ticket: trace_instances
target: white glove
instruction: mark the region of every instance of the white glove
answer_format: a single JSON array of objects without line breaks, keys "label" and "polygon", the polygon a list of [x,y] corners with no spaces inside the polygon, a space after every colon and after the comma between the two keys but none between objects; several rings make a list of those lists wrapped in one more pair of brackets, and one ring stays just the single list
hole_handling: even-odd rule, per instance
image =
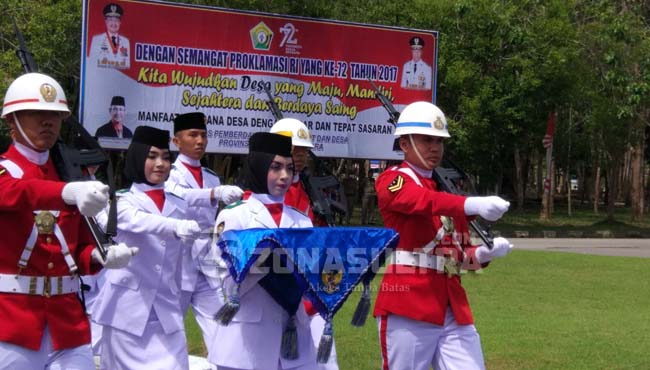
[{"label": "white glove", "polygon": [[65,203],[69,205],[76,205],[83,216],[93,217],[106,207],[108,202],[109,196],[108,192],[109,188],[108,186],[98,181],[81,181],[77,182],[70,182],[64,186],[61,195]]},{"label": "white glove", "polygon": [[135,256],[140,249],[136,247],[129,247],[123,243],[113,245],[109,246],[106,255],[106,260],[103,260],[100,253],[96,248],[90,253],[93,260],[101,264],[108,269],[116,269],[123,268],[127,266],[132,256]]},{"label": "white glove", "polygon": [[216,187],[213,189],[215,198],[222,201],[223,203],[227,205],[236,201],[240,200],[243,194],[243,190],[236,186],[225,185],[221,185]]},{"label": "white glove", "polygon": [[469,216],[472,215],[479,215],[487,221],[495,221],[502,217],[504,213],[508,210],[510,203],[497,196],[487,196],[485,197],[468,197],[465,202],[464,205],[465,214]]},{"label": "white glove", "polygon": [[190,243],[197,239],[201,236],[202,231],[199,225],[196,221],[192,220],[177,220],[174,232],[177,237],[180,238],[183,243]]},{"label": "white glove", "polygon": [[502,257],[510,253],[514,246],[506,239],[502,237],[498,237],[493,240],[493,247],[490,251],[486,246],[482,245],[476,249],[476,257],[480,263],[484,263],[496,258]]}]

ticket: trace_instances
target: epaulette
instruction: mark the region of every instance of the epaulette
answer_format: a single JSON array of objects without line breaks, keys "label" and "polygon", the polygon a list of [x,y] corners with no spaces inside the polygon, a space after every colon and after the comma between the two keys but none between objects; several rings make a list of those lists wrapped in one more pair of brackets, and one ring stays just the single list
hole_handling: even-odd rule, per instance
[{"label": "epaulette", "polygon": [[174,192],[166,191],[165,193],[175,197],[176,198],[181,199],[179,200],[184,200],[184,198]]},{"label": "epaulette", "polygon": [[123,196],[129,193],[130,189],[128,188],[124,188],[122,189],[116,190],[115,195],[118,196]]},{"label": "epaulette", "polygon": [[203,167],[204,170],[210,174],[214,175],[215,177],[219,177],[217,173],[210,169],[206,167]]},{"label": "epaulette", "polygon": [[173,195],[179,198],[184,199],[180,192],[182,188],[182,190],[186,190],[191,189],[178,183],[175,183],[167,182],[167,185],[165,187],[165,192]]},{"label": "epaulette", "polygon": [[245,201],[243,200],[239,200],[239,201],[232,203],[231,204],[226,206],[224,209],[230,209],[234,208],[243,204],[245,204]]},{"label": "epaulette", "polygon": [[291,209],[299,213],[300,214],[304,215],[305,217],[309,217],[306,213],[292,206],[288,205],[285,204],[286,207]]}]

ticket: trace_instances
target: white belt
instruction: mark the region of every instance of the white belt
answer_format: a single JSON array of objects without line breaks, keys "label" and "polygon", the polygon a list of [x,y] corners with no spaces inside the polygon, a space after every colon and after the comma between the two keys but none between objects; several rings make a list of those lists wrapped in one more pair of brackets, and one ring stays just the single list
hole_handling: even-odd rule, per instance
[{"label": "white belt", "polygon": [[445,272],[445,264],[446,260],[445,258],[430,254],[418,252],[414,252],[402,250],[395,250],[391,257],[391,262],[395,264],[425,268],[436,270],[441,272]]},{"label": "white belt", "polygon": [[0,274],[0,292],[36,295],[42,295],[47,297],[57,295],[75,293],[79,291],[79,278],[76,276],[61,276],[57,277],[39,276],[30,276],[10,274]]},{"label": "white belt", "polygon": [[427,253],[404,251],[406,250],[396,250],[391,257],[392,264],[426,268],[445,273],[449,277],[456,275],[460,275],[461,269],[459,262],[452,258],[433,255]]}]

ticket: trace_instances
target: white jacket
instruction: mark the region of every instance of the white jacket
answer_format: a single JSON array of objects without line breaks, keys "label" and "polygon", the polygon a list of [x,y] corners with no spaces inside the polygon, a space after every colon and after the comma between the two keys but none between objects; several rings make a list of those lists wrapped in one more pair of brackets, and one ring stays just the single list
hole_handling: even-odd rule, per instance
[{"label": "white jacket", "polygon": [[[220,185],[219,179],[215,173],[206,168],[202,168],[203,187],[200,187],[187,167],[181,161],[183,154],[173,163],[169,178],[165,184],[166,189],[184,198],[188,206],[187,218],[198,222],[204,232],[201,237],[194,242],[192,248],[184,249],[183,253],[181,289],[185,291],[194,291],[201,265],[200,261],[206,258],[210,244],[210,232],[214,224],[218,208],[218,202],[211,203],[210,198],[210,193],[213,188]],[[213,281],[208,279],[209,284],[213,285]],[[193,191],[191,190],[204,189],[201,191]]]},{"label": "white jacket", "polygon": [[129,246],[139,248],[139,253],[133,257],[126,268],[105,271],[106,283],[102,286],[93,306],[93,320],[102,325],[107,325],[130,333],[137,336],[142,335],[151,311],[154,310],[165,332],[172,333],[184,329],[183,317],[180,306],[180,275],[181,249],[190,247],[181,242],[174,234],[177,219],[184,219],[187,211],[185,201],[168,192],[162,213],[144,191],[152,188],[144,184],[133,184],[128,192],[118,194],[118,231],[115,241],[125,243]]}]

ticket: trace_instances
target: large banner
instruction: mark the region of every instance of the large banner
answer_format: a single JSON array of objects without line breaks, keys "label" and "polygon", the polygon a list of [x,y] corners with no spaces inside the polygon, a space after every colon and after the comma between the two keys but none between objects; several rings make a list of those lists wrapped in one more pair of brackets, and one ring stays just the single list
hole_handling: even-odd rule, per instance
[{"label": "large banner", "polygon": [[377,99],[369,81],[374,81],[400,112],[407,103],[419,100],[435,101],[438,32],[293,17],[150,1],[134,1],[85,0],[83,21],[81,95],[80,116],[83,124],[106,148],[126,148],[134,128],[142,124],[173,131],[173,119],[177,114],[198,111],[206,113],[210,152],[240,154],[247,153],[248,136],[257,131],[268,131],[275,121],[269,108],[265,86],[269,89],[284,116],[300,119],[309,126],[317,156],[377,159],[399,159],[401,154],[392,151],[394,127],[387,121],[388,115]]}]

